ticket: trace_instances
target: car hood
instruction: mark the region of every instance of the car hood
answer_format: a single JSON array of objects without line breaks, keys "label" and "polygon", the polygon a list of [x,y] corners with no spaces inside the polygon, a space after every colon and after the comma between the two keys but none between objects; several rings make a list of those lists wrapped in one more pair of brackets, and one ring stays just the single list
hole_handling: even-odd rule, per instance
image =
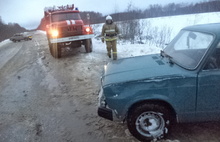
[{"label": "car hood", "polygon": [[147,80],[150,81],[159,81],[169,79],[174,77],[177,78],[182,78],[186,76],[190,71],[184,69],[175,64],[169,63],[169,61],[167,58],[163,58],[158,54],[152,54],[154,55],[150,55],[135,57],[127,58],[114,61],[113,61],[109,63],[104,67],[105,69],[104,74],[102,77],[102,82],[103,86],[117,83],[121,83],[133,81]]}]

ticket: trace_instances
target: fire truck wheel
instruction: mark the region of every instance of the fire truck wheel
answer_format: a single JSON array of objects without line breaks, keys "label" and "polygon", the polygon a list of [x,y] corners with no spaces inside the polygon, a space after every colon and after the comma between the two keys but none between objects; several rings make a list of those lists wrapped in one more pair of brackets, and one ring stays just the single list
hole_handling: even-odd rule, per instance
[{"label": "fire truck wheel", "polygon": [[91,39],[86,39],[85,42],[85,49],[87,53],[93,52],[92,51],[92,43]]},{"label": "fire truck wheel", "polygon": [[50,45],[50,49],[51,55],[55,58],[60,58],[61,56],[61,49],[58,45],[57,43],[51,43]]},{"label": "fire truck wheel", "polygon": [[93,46],[92,41],[90,38],[91,42],[90,40],[91,45],[90,48],[90,52],[94,51],[93,50]]}]

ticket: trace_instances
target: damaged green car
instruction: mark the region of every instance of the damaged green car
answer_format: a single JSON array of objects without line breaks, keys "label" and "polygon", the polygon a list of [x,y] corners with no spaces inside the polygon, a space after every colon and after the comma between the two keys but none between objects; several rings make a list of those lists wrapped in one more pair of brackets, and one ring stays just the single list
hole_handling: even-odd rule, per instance
[{"label": "damaged green car", "polygon": [[164,138],[169,132],[170,126],[177,122],[177,123],[210,121],[220,121],[220,34],[220,24],[206,24],[204,25],[197,25],[183,28],[175,38],[171,42],[160,54],[156,54],[129,58],[122,59],[108,63],[104,68],[104,72],[101,81],[102,86],[99,95],[99,100],[98,115],[102,117],[113,121],[126,122],[129,130],[134,137],[141,141],[149,141]]}]

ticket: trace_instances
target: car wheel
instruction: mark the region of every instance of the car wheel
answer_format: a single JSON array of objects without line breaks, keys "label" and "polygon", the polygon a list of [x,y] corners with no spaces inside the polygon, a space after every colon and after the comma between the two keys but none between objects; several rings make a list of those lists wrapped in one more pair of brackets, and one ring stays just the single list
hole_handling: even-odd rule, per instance
[{"label": "car wheel", "polygon": [[61,56],[61,49],[58,45],[57,43],[51,43],[49,46],[51,55],[55,58],[60,58]]},{"label": "car wheel", "polygon": [[167,134],[168,133],[171,122],[171,113],[165,107],[155,104],[142,104],[130,109],[132,110],[128,113],[127,122],[128,128],[131,134],[139,140],[141,141],[145,141],[158,140],[164,138]]},{"label": "car wheel", "polygon": [[85,47],[86,53],[88,53],[92,52],[92,43],[91,39],[86,39],[85,42]]}]

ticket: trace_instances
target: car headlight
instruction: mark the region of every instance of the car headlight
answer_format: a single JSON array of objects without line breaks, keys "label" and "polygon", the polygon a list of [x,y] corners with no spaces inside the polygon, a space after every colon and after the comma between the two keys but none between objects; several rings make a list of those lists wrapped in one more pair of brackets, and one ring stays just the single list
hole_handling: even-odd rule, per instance
[{"label": "car headlight", "polygon": [[103,93],[103,89],[101,87],[98,98],[99,100],[98,106],[101,107],[106,107],[105,95],[104,97]]}]

